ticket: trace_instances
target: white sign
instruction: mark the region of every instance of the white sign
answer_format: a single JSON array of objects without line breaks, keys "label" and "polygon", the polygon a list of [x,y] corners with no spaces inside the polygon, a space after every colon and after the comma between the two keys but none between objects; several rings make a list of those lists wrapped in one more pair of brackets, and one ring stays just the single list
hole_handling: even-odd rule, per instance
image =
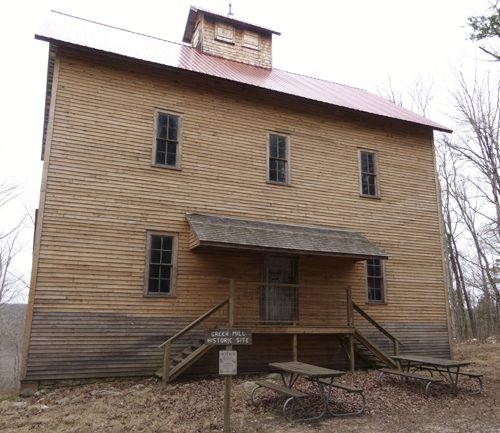
[{"label": "white sign", "polygon": [[231,351],[219,351],[219,375],[223,375],[228,376],[237,374],[237,351]]},{"label": "white sign", "polygon": [[207,344],[214,345],[252,345],[252,335],[251,331],[247,330],[237,329],[217,329],[208,331],[205,340]]}]

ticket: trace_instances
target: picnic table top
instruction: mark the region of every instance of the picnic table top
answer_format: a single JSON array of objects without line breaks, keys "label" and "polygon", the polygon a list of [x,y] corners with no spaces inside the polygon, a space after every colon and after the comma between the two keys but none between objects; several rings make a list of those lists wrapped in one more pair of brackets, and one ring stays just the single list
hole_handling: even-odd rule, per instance
[{"label": "picnic table top", "polygon": [[395,355],[391,357],[395,360],[399,360],[429,365],[446,368],[452,368],[457,367],[466,366],[471,363],[467,361],[460,361],[441,358],[437,358],[428,356],[408,354],[402,355]]},{"label": "picnic table top", "polygon": [[344,372],[337,370],[327,368],[297,361],[292,361],[288,362],[284,362],[270,363],[269,366],[284,371],[312,378],[333,377],[342,376]]}]

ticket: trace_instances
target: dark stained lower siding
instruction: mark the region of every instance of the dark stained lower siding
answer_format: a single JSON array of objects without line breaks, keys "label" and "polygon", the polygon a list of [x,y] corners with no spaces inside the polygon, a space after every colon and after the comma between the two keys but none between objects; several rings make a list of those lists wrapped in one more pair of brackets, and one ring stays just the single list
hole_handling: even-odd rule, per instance
[{"label": "dark stained lower siding", "polygon": [[[451,353],[448,336],[448,326],[444,323],[383,323],[384,328],[399,339],[402,344],[400,348],[400,353],[410,353],[426,355],[438,357],[449,358]],[[392,345],[388,339],[372,327],[366,326],[358,326],[361,332],[389,354],[392,354]]]},{"label": "dark stained lower siding", "polygon": [[165,318],[96,313],[34,313],[27,366],[26,380],[77,378],[146,375],[152,375],[162,363],[162,352],[158,347],[162,342],[189,323],[189,319],[179,318]]},{"label": "dark stained lower siding", "polygon": [[[157,346],[191,321],[185,318],[151,317],[98,313],[39,313],[34,313],[27,367],[26,380],[61,379],[152,375],[162,364],[162,352]],[[386,328],[404,342],[400,351],[445,357],[449,356],[449,350],[447,328],[445,324],[409,323],[405,324],[385,323]],[[269,370],[268,363],[292,359],[292,337],[287,335],[256,334],[253,339],[253,345],[235,347],[238,352],[238,369],[240,373],[265,371]],[[340,368],[347,368],[348,362],[336,336],[332,335],[300,335],[298,341],[298,356],[300,361]],[[218,374],[218,346],[188,369],[185,375]],[[362,331],[390,353],[392,349],[387,341],[367,328]],[[177,350],[182,350],[191,336],[187,335],[175,348],[173,356]],[[197,337],[202,337],[205,332],[200,332]]]}]

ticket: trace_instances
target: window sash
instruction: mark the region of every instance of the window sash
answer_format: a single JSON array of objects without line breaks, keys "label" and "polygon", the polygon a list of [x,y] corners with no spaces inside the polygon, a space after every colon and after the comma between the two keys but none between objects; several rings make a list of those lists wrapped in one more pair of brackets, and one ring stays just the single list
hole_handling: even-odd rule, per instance
[{"label": "window sash", "polygon": [[147,241],[147,252],[146,275],[146,295],[172,295],[173,291],[175,252],[175,247],[176,243],[175,236],[165,234],[149,233]]},{"label": "window sash", "polygon": [[284,184],[288,183],[288,137],[277,134],[269,134],[268,141],[268,181]]},{"label": "window sash", "polygon": [[371,196],[375,197],[378,196],[377,173],[377,164],[376,155],[374,152],[364,151],[360,151],[360,164],[361,186],[361,195]]},{"label": "window sash", "polygon": [[234,32],[234,31],[232,27],[220,24],[216,24],[216,39],[228,42],[233,42]]},{"label": "window sash", "polygon": [[366,262],[367,291],[368,301],[373,302],[384,302],[385,290],[384,268],[383,262],[379,259],[371,259]]},{"label": "window sash", "polygon": [[156,119],[155,148],[154,163],[158,165],[177,168],[178,164],[180,117],[176,115],[159,112],[156,112]]}]

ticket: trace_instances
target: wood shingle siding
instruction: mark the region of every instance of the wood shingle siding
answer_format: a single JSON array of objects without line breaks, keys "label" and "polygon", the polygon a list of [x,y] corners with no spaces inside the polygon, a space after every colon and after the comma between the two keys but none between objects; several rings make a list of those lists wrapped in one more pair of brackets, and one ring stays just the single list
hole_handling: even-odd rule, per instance
[{"label": "wood shingle siding", "polygon": [[[30,303],[33,309],[27,378],[76,377],[98,375],[149,374],[162,356],[153,346],[187,323],[227,297],[227,285],[217,281],[221,277],[244,281],[259,281],[262,256],[256,253],[214,251],[191,252],[191,234],[185,213],[193,212],[302,225],[352,229],[362,233],[390,257],[386,264],[386,304],[366,304],[366,285],[363,263],[328,257],[299,256],[299,283],[343,289],[351,286],[354,301],[381,323],[390,323],[399,336],[399,324],[412,323],[401,335],[411,341],[426,332],[427,327],[438,327],[434,342],[444,353],[448,347],[447,320],[431,129],[372,117],[298,99],[216,79],[154,67],[59,47],[58,52],[50,143],[46,157],[41,212]],[[144,296],[144,273],[147,231],[178,233],[177,269],[175,295],[171,298],[149,298]],[[182,114],[182,170],[176,171],[151,166],[155,109]],[[266,148],[268,131],[281,131],[291,138],[291,185],[286,187],[266,184]],[[359,196],[358,150],[368,148],[378,152],[380,199],[367,199]],[[251,369],[257,368],[258,349],[267,350],[279,336],[256,337],[258,344],[244,365]],[[319,355],[319,341],[311,337],[305,344],[323,360],[340,352],[335,344]],[[327,315],[320,301],[304,310],[321,321]],[[281,347],[273,361],[289,358],[288,349]],[[104,345],[108,353],[96,355]],[[204,368],[195,363],[193,372]]]}]

